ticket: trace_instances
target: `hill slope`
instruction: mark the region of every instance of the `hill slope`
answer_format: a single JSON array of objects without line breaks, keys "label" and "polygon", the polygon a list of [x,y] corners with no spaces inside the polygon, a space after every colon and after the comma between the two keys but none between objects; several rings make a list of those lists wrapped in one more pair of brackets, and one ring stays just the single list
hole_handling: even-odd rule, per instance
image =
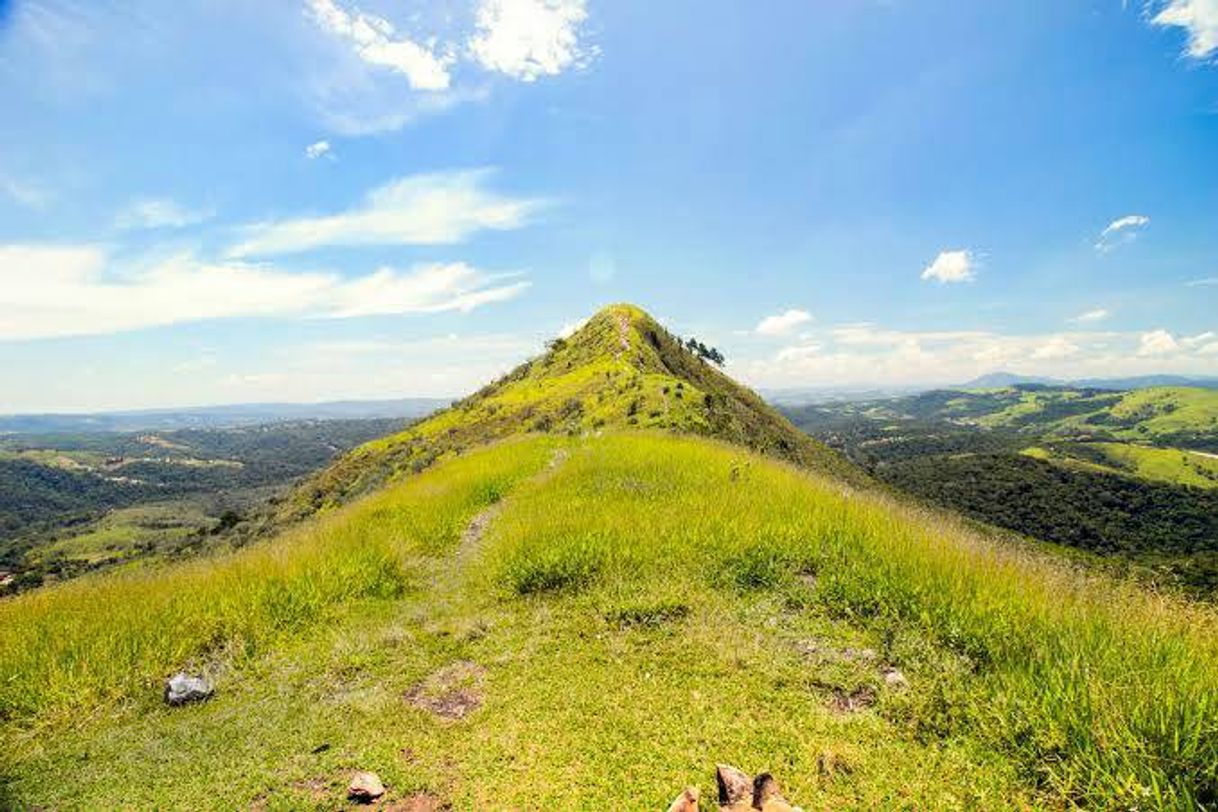
[{"label": "hill slope", "polygon": [[718,438],[858,483],[866,478],[829,448],[799,431],[751,390],[738,384],[690,351],[641,309],[625,304],[605,307],[568,338],[553,341],[544,355],[529,361],[468,398],[402,432],[357,448],[301,487],[287,509],[298,516],[341,503],[377,487],[396,476],[421,470],[437,460],[496,439],[531,432],[568,434],[625,427],[654,428]]},{"label": "hill slope", "polygon": [[912,396],[867,404],[877,414],[921,419],[945,420],[988,428],[1007,429],[1035,435],[1074,438],[1124,440],[1164,446],[1218,450],[1218,390],[1198,387],[1163,386],[1125,391],[1036,384],[1020,384],[987,389],[963,390],[936,390]]},{"label": "hill slope", "polygon": [[[807,809],[1198,809],[1218,803],[1218,620],[1213,611],[1071,571],[1022,551],[993,546],[956,525],[724,444],[646,431],[570,438],[537,434],[470,452],[264,543],[231,555],[157,571],[85,579],[0,602],[0,808],[336,809],[354,770],[374,770],[386,783],[397,809],[662,809],[685,784],[697,783],[711,796],[710,772],[717,761],[777,773],[790,797]],[[179,668],[213,674],[217,695],[203,705],[168,709],[160,699],[161,680]]]}]

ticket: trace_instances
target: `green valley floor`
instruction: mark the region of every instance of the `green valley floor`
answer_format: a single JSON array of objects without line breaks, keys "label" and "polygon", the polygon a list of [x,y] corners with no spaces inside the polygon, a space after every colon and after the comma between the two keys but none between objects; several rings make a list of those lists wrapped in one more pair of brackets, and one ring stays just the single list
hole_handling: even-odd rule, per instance
[{"label": "green valley floor", "polygon": [[[356,770],[374,771],[388,787],[384,809],[664,809],[683,787],[696,783],[710,799],[716,762],[776,774],[790,798],[805,809],[1191,808],[1218,801],[1218,622],[1210,610],[1070,570],[1038,555],[989,543],[938,514],[913,510],[720,443],[640,432],[581,438],[528,437],[467,454],[250,549],[196,563],[90,578],[0,602],[0,807],[60,809],[336,809],[346,804],[346,784]],[[169,709],[159,698],[164,678],[180,668],[211,674],[218,690],[207,703]]]}]

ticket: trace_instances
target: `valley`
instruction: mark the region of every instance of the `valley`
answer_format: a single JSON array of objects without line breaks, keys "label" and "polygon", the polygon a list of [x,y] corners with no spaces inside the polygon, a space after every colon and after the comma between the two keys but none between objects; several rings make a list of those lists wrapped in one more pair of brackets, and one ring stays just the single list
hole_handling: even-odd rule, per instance
[{"label": "valley", "polygon": [[1211,596],[1218,587],[1218,463],[1212,452],[1218,442],[1218,390],[1192,387],[1160,387],[1123,391],[1018,383],[1008,387],[968,390],[937,390],[899,398],[784,407],[784,412],[800,427],[839,450],[878,479],[912,495],[994,525],[1100,557],[1099,564],[1170,587],[1181,587],[1198,595]]},{"label": "valley", "polygon": [[0,595],[106,568],[137,566],[245,543],[260,533],[275,501],[285,495],[296,479],[320,468],[344,450],[403,426],[402,418],[312,420],[159,431],[70,431],[0,435]]}]

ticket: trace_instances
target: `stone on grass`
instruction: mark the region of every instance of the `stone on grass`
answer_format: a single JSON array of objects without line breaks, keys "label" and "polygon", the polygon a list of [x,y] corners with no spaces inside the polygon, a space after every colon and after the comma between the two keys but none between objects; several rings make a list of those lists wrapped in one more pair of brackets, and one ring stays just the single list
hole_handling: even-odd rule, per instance
[{"label": "stone on grass", "polygon": [[371,803],[385,794],[386,790],[380,779],[375,773],[367,772],[358,772],[353,777],[348,788],[348,798],[359,803]]},{"label": "stone on grass", "polygon": [[164,701],[171,706],[178,706],[208,699],[214,694],[214,687],[207,678],[193,676],[180,671],[171,677],[166,683],[164,691]]},{"label": "stone on grass", "polygon": [[909,684],[907,679],[900,670],[893,667],[888,667],[883,670],[883,677],[885,682],[889,687],[898,688],[906,688]]}]

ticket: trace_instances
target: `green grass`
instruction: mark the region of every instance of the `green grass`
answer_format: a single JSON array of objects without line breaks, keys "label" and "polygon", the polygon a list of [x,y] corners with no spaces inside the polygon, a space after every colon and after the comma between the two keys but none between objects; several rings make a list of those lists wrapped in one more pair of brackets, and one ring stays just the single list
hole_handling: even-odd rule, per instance
[{"label": "green grass", "polygon": [[[469,517],[516,479],[535,469],[544,459],[542,448],[528,445],[471,455],[447,467],[443,475],[419,480],[405,495],[393,490],[361,503],[357,510],[288,533],[270,544],[176,566],[150,567],[133,573],[87,577],[53,588],[36,591],[0,603],[0,718],[18,725],[54,723],[145,691],[167,672],[196,660],[252,656],[283,634],[320,621],[329,607],[357,597],[396,597],[412,583],[408,557],[456,536]],[[372,532],[382,522],[390,532]]]},{"label": "green grass", "polygon": [[967,391],[946,402],[942,410],[942,417],[962,419],[987,428],[1017,428],[1023,431],[1059,436],[1105,436],[1115,439],[1167,445],[1180,442],[1194,443],[1207,439],[1211,444],[1218,431],[1218,389],[1165,386],[1118,392],[1076,390],[1059,387],[1039,389],[1006,388]]},{"label": "green grass", "polygon": [[105,563],[120,562],[147,554],[149,548],[170,551],[201,531],[209,529],[214,523],[195,502],[184,500],[117,509],[71,533],[63,533],[34,548],[26,557],[33,563],[44,563],[57,559],[73,564],[78,563],[96,566]]},{"label": "green grass", "polygon": [[[1048,447],[1037,446],[1022,450],[1023,454],[1070,467],[1132,477],[1149,481],[1203,488],[1218,488],[1218,456],[1183,449],[1150,447],[1129,443],[1107,442],[1091,442],[1081,446],[1070,444]],[[1086,456],[1080,456],[1080,448],[1087,452]]]},{"label": "green grass", "polygon": [[801,432],[755,394],[694,355],[641,309],[630,305],[613,305],[600,310],[570,337],[551,342],[546,353],[523,364],[471,396],[401,432],[363,444],[308,481],[285,506],[284,518],[294,519],[341,504],[396,478],[417,472],[472,447],[529,431],[565,435],[624,428],[657,429],[726,439],[776,457],[832,473],[857,485],[867,479],[836,453]]},{"label": "green grass", "polygon": [[[533,438],[462,456],[253,550],[148,574],[87,579],[0,603],[0,708],[4,708],[0,805],[58,808],[336,808],[351,770],[377,770],[397,801],[424,791],[459,808],[662,809],[683,785],[707,782],[716,761],[777,772],[792,797],[808,809],[1194,808],[1218,802],[1218,625],[1212,610],[1069,569],[1045,557],[988,542],[938,514],[910,509],[726,445],[645,432],[579,439]],[[462,720],[442,720],[406,700],[420,683],[467,661],[483,704]],[[206,705],[170,710],[158,702],[159,677],[187,662],[218,663],[218,695]],[[497,512],[481,540],[458,540],[470,517],[493,502]],[[845,696],[874,697],[875,704],[849,713],[832,709]],[[880,676],[881,665],[900,667],[910,687],[890,688]]]},{"label": "green grass", "polygon": [[1126,393],[1111,412],[1119,420],[1136,421],[1137,425],[1145,428],[1145,433],[1153,436],[1186,432],[1218,432],[1218,390],[1211,389],[1180,387],[1154,387]]}]

